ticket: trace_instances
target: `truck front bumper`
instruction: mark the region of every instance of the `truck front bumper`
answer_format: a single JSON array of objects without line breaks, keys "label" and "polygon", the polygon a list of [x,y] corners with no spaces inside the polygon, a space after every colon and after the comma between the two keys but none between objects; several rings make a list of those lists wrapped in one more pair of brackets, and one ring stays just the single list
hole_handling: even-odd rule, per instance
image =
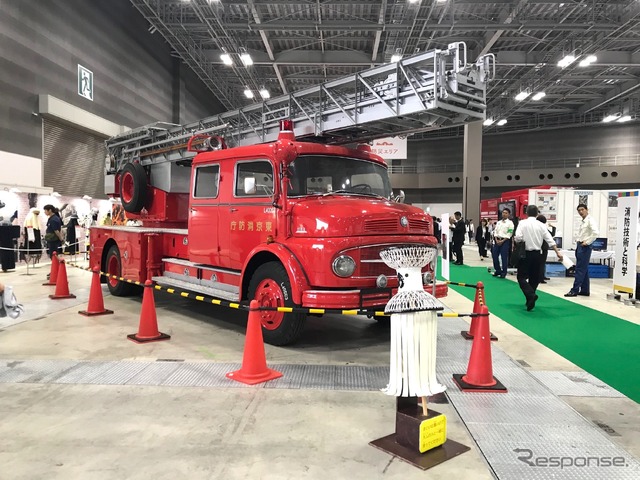
[{"label": "truck front bumper", "polygon": [[[308,308],[333,309],[371,309],[384,307],[397,291],[396,287],[392,289],[388,288],[386,289],[350,290],[342,291],[320,290],[308,290],[303,292],[302,299],[302,306]],[[446,296],[448,292],[448,285],[445,283],[436,283],[436,297],[441,298]],[[429,285],[424,288],[427,293],[433,294],[433,286]]]}]

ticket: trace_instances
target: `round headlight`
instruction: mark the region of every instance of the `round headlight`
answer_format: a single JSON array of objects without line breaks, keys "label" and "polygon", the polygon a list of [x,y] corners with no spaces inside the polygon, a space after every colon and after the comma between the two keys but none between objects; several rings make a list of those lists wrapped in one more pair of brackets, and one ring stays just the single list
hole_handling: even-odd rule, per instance
[{"label": "round headlight", "polygon": [[355,261],[350,256],[346,255],[341,255],[334,260],[332,264],[332,269],[335,274],[340,277],[347,277],[351,276],[354,272],[356,267]]}]

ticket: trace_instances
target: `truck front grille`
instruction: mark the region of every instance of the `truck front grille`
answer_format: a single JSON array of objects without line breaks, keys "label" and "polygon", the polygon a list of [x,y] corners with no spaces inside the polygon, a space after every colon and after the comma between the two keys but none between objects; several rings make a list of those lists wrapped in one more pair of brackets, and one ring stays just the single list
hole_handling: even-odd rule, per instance
[{"label": "truck front grille", "polygon": [[417,219],[409,219],[409,227],[412,233],[417,232],[421,232],[427,234],[430,229],[430,222],[425,220]]},{"label": "truck front grille", "polygon": [[[401,244],[394,245],[392,244],[387,244],[385,245],[373,245],[359,248],[360,254],[360,265],[356,272],[355,277],[376,277],[382,274],[393,277],[396,277],[396,271],[385,264],[380,257],[380,252],[384,249],[396,246],[401,246]],[[427,267],[423,270],[429,269]]]},{"label": "truck front grille", "polygon": [[371,234],[384,234],[405,232],[406,233],[419,233],[428,234],[431,226],[429,221],[417,218],[409,218],[409,226],[408,230],[400,225],[399,219],[395,218],[366,220],[364,224],[364,232]]},{"label": "truck front grille", "polygon": [[395,218],[388,218],[390,219],[385,219],[369,220],[365,221],[364,228],[365,233],[377,233],[381,234],[386,233],[394,233],[399,231],[400,227],[399,221]]}]

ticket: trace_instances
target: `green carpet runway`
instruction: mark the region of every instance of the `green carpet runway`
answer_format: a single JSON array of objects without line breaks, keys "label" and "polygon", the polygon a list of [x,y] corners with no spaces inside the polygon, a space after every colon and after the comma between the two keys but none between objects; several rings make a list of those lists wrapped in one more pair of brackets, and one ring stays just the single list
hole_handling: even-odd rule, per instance
[{"label": "green carpet runway", "polygon": [[[516,282],[494,277],[488,273],[486,267],[450,266],[450,281],[474,284],[481,280],[485,286],[486,303],[490,312],[616,389],[640,404],[640,326],[607,314],[537,290],[539,298],[533,311],[527,312],[525,306],[525,298]],[[469,299],[474,300],[475,289],[465,287],[449,286]]]}]

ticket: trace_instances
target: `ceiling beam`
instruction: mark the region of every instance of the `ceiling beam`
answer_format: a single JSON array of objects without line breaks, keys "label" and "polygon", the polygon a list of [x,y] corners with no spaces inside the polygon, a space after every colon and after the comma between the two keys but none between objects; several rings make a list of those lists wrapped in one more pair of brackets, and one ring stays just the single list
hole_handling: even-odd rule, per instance
[{"label": "ceiling beam", "polygon": [[[373,45],[371,61],[374,62],[376,61],[378,55],[378,51],[382,35],[382,30],[378,30],[375,34],[374,45]],[[379,15],[378,24],[384,25],[387,5],[387,0],[382,0],[382,5],[381,3]]]},{"label": "ceiling beam", "polygon": [[[270,60],[272,61],[275,59],[272,47],[268,39],[266,31],[260,29],[260,35],[264,46]],[[261,24],[262,20],[261,16],[257,10],[255,6],[255,0],[247,0],[247,4],[249,5],[254,20],[257,24]],[[273,64],[274,71],[278,80],[283,94],[287,94],[288,92],[286,85],[277,65],[278,64]]]},{"label": "ceiling beam", "polygon": [[[626,67],[640,67],[640,52],[606,51],[601,51],[594,53],[598,60],[588,68],[617,66]],[[496,61],[497,65],[510,66],[534,66],[545,62],[545,52],[507,51],[501,51],[496,53]]]},{"label": "ceiling beam", "polygon": [[640,87],[640,80],[629,80],[623,84],[614,86],[609,92],[601,97],[581,106],[578,110],[579,115],[585,114],[617,99],[625,97]]},{"label": "ceiling beam", "polygon": [[[361,51],[325,51],[324,53],[318,50],[290,50],[274,55],[274,60],[272,60],[263,52],[252,52],[252,57],[255,65],[273,65],[324,66],[350,66],[367,67],[372,66],[369,54]],[[206,56],[209,62],[213,64],[222,64],[220,57],[220,50],[206,50]],[[384,62],[378,62],[375,64],[381,64]]]},{"label": "ceiling beam", "polygon": [[[396,31],[405,32],[408,26],[401,24],[382,24],[364,21],[333,21],[320,23],[312,21],[291,21],[276,21],[259,24],[249,22],[245,23],[225,23],[225,29],[235,31],[281,31],[285,32],[317,30],[350,32],[357,31]],[[494,30],[498,28],[505,30],[518,31],[552,30],[557,31],[583,31],[587,29],[592,32],[598,31],[611,32],[619,28],[619,23],[596,23],[587,25],[583,23],[565,23],[559,24],[548,21],[525,21],[504,25],[489,22],[475,21],[458,21],[453,24],[434,24],[427,27],[428,31],[475,31]],[[188,28],[188,24],[181,25]]]},{"label": "ceiling beam", "polygon": [[[306,7],[315,3],[311,0],[254,0],[255,4],[259,6],[273,6],[277,5],[288,6],[295,6]],[[512,3],[513,0],[455,0],[456,5],[508,4]],[[527,0],[531,4],[544,4],[557,5],[571,3],[571,0]],[[225,6],[247,6],[247,0],[224,0]],[[350,6],[372,6],[371,0],[351,0],[348,2]],[[330,6],[344,6],[344,0],[324,0],[323,3]],[[607,0],[606,4],[613,5],[622,5],[627,4],[629,0]],[[176,0],[176,4],[184,0]]]},{"label": "ceiling beam", "polygon": [[[506,9],[500,13],[501,21],[504,25],[509,25],[515,20],[523,7],[528,3],[527,0],[520,0],[515,6],[511,4],[506,8],[512,7],[509,14]],[[502,35],[505,31],[504,29],[500,29],[493,32],[494,33],[488,32],[485,36],[485,43],[482,49],[478,55],[479,58],[489,53],[495,43]]]}]

